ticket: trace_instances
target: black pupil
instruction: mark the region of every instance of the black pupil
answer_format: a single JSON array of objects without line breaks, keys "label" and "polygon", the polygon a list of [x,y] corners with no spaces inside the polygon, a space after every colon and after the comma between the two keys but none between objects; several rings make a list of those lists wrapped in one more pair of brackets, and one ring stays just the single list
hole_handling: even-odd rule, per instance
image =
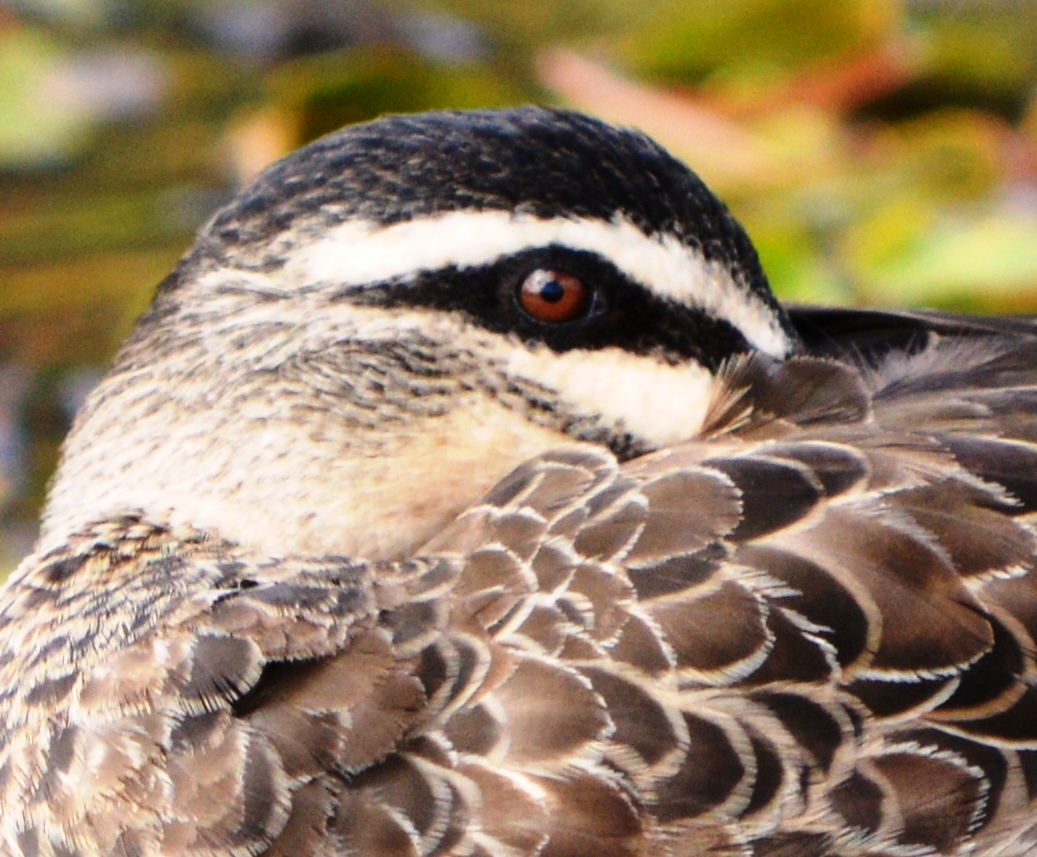
[{"label": "black pupil", "polygon": [[542,285],[538,296],[543,300],[549,303],[557,303],[565,296],[565,290],[561,283],[553,279]]}]

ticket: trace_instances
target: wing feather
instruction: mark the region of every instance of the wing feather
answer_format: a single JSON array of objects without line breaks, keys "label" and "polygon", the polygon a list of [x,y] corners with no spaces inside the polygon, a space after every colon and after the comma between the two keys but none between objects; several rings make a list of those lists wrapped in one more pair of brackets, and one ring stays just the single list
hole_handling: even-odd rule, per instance
[{"label": "wing feather", "polygon": [[[0,852],[14,855],[131,854],[584,857],[731,855],[1023,855],[1037,842],[1037,558],[1037,345],[1028,328],[997,338],[980,325],[956,332],[940,320],[908,349],[890,345],[919,332],[910,318],[849,356],[835,330],[824,357],[737,360],[723,370],[730,392],[716,401],[702,437],[622,464],[606,451],[589,447],[548,454],[521,466],[405,563],[367,563],[339,558],[263,558],[204,533],[174,531],[131,514],[79,534],[61,552],[31,559],[3,593],[0,626],[0,802],[19,811],[0,811]],[[31,620],[39,610],[54,619],[47,627]]]}]

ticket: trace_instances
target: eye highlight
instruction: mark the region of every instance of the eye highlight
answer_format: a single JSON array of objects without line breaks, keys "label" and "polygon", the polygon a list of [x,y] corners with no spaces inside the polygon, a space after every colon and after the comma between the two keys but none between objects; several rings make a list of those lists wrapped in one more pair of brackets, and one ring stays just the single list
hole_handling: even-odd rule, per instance
[{"label": "eye highlight", "polygon": [[573,321],[585,315],[590,308],[592,292],[590,288],[579,278],[558,270],[539,268],[529,274],[522,283],[518,292],[518,300],[523,309],[533,318],[539,321],[549,323],[563,323]]}]

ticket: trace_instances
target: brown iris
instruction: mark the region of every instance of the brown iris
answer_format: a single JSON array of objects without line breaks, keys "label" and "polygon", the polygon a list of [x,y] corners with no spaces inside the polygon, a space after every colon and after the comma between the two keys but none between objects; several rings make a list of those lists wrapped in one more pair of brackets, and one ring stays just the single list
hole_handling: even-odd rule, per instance
[{"label": "brown iris", "polygon": [[591,290],[578,278],[560,271],[548,269],[537,269],[527,276],[520,288],[518,296],[520,304],[528,314],[539,321],[551,323],[562,323],[572,321],[585,314],[590,304]]}]

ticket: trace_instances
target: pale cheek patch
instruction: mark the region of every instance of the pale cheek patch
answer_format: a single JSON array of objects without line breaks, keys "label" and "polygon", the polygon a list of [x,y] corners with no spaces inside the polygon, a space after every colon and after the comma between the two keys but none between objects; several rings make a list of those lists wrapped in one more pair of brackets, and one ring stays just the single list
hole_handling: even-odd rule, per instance
[{"label": "pale cheek patch", "polygon": [[331,229],[325,237],[297,249],[281,274],[290,287],[305,289],[328,284],[359,287],[388,281],[409,281],[423,272],[488,265],[500,259],[529,249],[554,245],[595,253],[655,294],[729,322],[755,347],[777,358],[787,356],[792,346],[773,311],[735,279],[724,265],[708,260],[672,235],[648,236],[631,222],[618,216],[609,222],[587,218],[541,218],[501,211],[457,211],[382,227],[366,221],[349,221]]},{"label": "pale cheek patch", "polygon": [[576,410],[659,446],[671,444],[696,436],[700,431],[719,382],[701,365],[694,363],[671,366],[646,357],[638,357],[616,348],[593,351],[573,350],[559,355],[544,348],[533,351],[518,348],[508,360],[505,370],[507,374],[535,381],[556,391],[559,399]]}]

